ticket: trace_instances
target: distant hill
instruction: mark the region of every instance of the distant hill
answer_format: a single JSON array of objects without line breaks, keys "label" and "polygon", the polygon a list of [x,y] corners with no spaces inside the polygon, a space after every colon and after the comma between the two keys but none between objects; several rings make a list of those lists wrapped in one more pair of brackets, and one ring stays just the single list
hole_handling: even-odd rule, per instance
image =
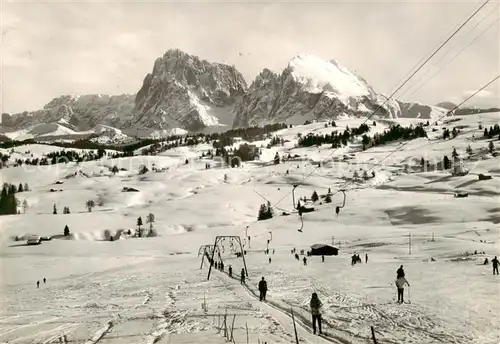
[{"label": "distant hill", "polygon": [[446,102],[441,102],[435,105],[438,107],[444,108],[448,110],[451,110],[455,108],[456,106],[457,105],[451,102],[448,102],[444,101]]},{"label": "distant hill", "polygon": [[[496,112],[500,112],[500,108],[487,108],[465,107],[460,107],[455,111],[455,115],[467,115],[483,113]],[[438,107],[444,108],[448,110],[453,110],[456,106],[454,103],[445,101],[446,102],[441,102],[435,105]]]}]

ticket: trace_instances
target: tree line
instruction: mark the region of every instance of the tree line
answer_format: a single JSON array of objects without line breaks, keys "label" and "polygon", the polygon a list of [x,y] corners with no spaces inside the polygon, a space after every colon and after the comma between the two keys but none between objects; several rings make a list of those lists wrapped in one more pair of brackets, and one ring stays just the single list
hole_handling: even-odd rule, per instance
[{"label": "tree line", "polygon": [[[15,194],[26,191],[29,191],[29,187],[27,183],[23,184],[21,182],[17,188],[15,184],[4,183],[0,195],[0,215],[7,215],[18,214],[18,208],[21,204]],[[28,205],[25,199],[22,204],[24,211],[26,211]]]}]

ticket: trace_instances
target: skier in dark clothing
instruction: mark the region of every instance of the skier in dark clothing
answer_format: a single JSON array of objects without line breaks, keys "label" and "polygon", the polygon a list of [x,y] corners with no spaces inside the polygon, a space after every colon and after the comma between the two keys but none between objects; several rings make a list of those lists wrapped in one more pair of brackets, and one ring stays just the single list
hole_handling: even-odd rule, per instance
[{"label": "skier in dark clothing", "polygon": [[304,266],[308,265],[307,264],[307,258],[305,257],[304,256],[303,261]]},{"label": "skier in dark clothing", "polygon": [[229,277],[232,277],[232,268],[231,264],[228,268],[228,271]]},{"label": "skier in dark clothing", "polygon": [[313,333],[316,334],[316,321],[318,324],[319,334],[322,334],[321,323],[321,316],[320,309],[322,306],[322,304],[318,297],[316,293],[313,293],[310,301],[310,305],[312,318]]},{"label": "skier in dark clothing", "polygon": [[488,265],[489,263],[488,258],[485,258],[485,260],[483,264],[484,265]]},{"label": "skier in dark clothing", "polygon": [[493,260],[492,258],[492,262],[491,260],[493,267],[493,274],[494,276],[496,271],[496,275],[499,275],[499,271],[498,268],[499,262],[497,258],[497,256],[495,256]]},{"label": "skier in dark clothing", "polygon": [[272,260],[270,256],[269,258],[269,263],[270,265]]},{"label": "skier in dark clothing", "polygon": [[258,286],[258,288],[260,292],[260,301],[265,301],[266,299],[267,287],[267,283],[264,278],[263,276],[262,279],[259,283]]},{"label": "skier in dark clothing", "polygon": [[40,282],[41,281],[37,281],[36,285],[37,283],[37,288],[39,288]]},{"label": "skier in dark clothing", "polygon": [[243,267],[241,270],[241,284],[245,284],[245,271]]},{"label": "skier in dark clothing", "polygon": [[369,255],[365,254],[365,263],[369,262],[368,261],[368,256]]},{"label": "skier in dark clothing", "polygon": [[46,278],[43,278],[43,282],[45,285],[46,281]]},{"label": "skier in dark clothing", "polygon": [[326,261],[325,260],[325,258],[323,254],[322,256],[322,262]]},{"label": "skier in dark clothing", "polygon": [[401,265],[399,269],[397,271],[397,278],[404,277],[405,277],[405,274],[403,269],[403,265]]}]

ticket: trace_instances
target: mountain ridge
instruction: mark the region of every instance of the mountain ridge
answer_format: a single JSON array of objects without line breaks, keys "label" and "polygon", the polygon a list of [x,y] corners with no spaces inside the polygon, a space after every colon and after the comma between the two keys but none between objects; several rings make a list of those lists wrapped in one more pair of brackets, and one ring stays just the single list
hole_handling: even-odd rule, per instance
[{"label": "mountain ridge", "polygon": [[140,133],[146,136],[174,130],[202,131],[211,128],[228,129],[283,121],[301,123],[308,119],[333,119],[339,116],[369,116],[376,110],[379,117],[410,117],[431,118],[435,112],[442,113],[446,110],[428,105],[391,99],[377,92],[361,77],[334,59],[327,61],[308,54],[300,54],[293,57],[281,72],[277,73],[265,67],[249,85],[235,66],[217,62],[210,62],[177,49],[170,49],[155,60],[151,73],[146,74],[141,87],[136,94],[108,95],[94,94],[77,96],[65,95],[52,99],[41,110],[12,114],[2,114],[2,132],[11,129],[23,129],[45,123],[57,123],[77,132],[91,130],[101,124],[132,133]]}]

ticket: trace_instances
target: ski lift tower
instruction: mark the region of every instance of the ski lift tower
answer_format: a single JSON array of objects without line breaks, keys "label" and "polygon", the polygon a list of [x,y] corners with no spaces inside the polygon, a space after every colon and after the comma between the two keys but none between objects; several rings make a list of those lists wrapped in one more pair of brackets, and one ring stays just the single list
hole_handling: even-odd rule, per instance
[{"label": "ski lift tower", "polygon": [[[213,247],[214,248],[211,253],[211,260],[213,261],[216,249],[219,255],[219,258],[222,262],[222,258],[220,255],[220,250],[218,246],[220,242],[227,238],[228,239],[236,241],[239,246],[241,251],[241,255],[243,262],[246,276],[248,277],[248,272],[245,259],[245,253],[242,246],[240,236],[216,236],[215,241]],[[208,280],[209,280],[211,272],[212,266],[210,263],[207,279]]]}]

